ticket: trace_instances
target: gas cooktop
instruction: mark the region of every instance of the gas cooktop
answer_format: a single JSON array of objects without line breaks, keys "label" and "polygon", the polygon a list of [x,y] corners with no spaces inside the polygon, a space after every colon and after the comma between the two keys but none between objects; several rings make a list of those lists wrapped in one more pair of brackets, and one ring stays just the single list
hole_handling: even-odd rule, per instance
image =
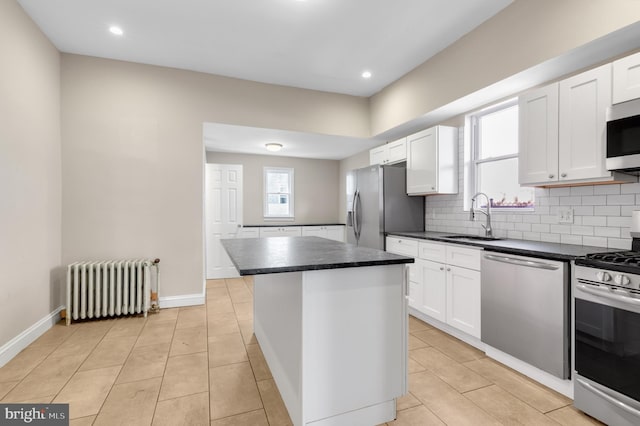
[{"label": "gas cooktop", "polygon": [[575,264],[577,265],[630,273],[640,275],[640,251],[632,251],[609,252],[589,254],[575,260]]}]

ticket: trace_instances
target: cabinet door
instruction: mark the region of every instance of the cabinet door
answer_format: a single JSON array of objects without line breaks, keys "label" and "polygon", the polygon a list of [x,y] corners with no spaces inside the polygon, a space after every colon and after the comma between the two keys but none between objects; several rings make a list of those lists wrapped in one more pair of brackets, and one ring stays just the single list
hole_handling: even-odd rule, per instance
[{"label": "cabinet door", "polygon": [[612,175],[606,169],[605,163],[606,153],[606,110],[611,104],[611,65],[607,64],[567,79],[560,82],[559,91],[559,181],[605,177]]},{"label": "cabinet door", "polygon": [[259,234],[260,238],[270,237],[279,236],[280,230],[279,232],[279,228],[275,227],[263,227],[259,228]]},{"label": "cabinet door", "polygon": [[438,186],[438,141],[437,126],[417,133],[407,137],[407,194],[421,194],[437,192]]},{"label": "cabinet door", "polygon": [[445,244],[430,242],[424,242],[420,241],[418,245],[418,257],[426,260],[430,260],[436,262],[446,262],[446,246]]},{"label": "cabinet door", "polygon": [[337,241],[344,242],[345,227],[343,226],[329,226],[325,227],[325,238],[326,238]]},{"label": "cabinet door", "polygon": [[396,163],[406,161],[407,156],[406,143],[406,137],[398,140],[391,142],[387,144],[387,156],[388,164]]},{"label": "cabinet door", "polygon": [[255,227],[250,227],[248,228],[242,227],[238,233],[237,238],[259,238],[260,236],[260,229]]},{"label": "cabinet door", "polygon": [[315,236],[319,237],[326,238],[326,232],[324,228],[325,227],[317,226],[306,226],[302,227],[302,236]]},{"label": "cabinet door", "polygon": [[418,241],[409,239],[395,237],[393,236],[388,236],[386,239],[386,251],[389,252],[414,258],[418,257]]},{"label": "cabinet door", "polygon": [[457,266],[469,269],[480,270],[481,266],[481,249],[465,247],[459,245],[446,245],[446,258],[445,262],[450,265]]},{"label": "cabinet door", "polygon": [[424,297],[423,292],[422,283],[417,281],[410,281],[409,284],[408,306],[422,312],[422,308],[421,303]]},{"label": "cabinet door", "polygon": [[519,183],[523,185],[528,184],[553,182],[558,181],[558,83],[529,92],[519,97]]},{"label": "cabinet door", "polygon": [[387,145],[382,145],[384,146],[377,147],[370,150],[370,165],[383,164],[387,163]]},{"label": "cabinet door", "polygon": [[470,335],[480,338],[480,323],[481,279],[480,272],[454,266],[446,266],[446,322],[450,325]]},{"label": "cabinet door", "polygon": [[280,234],[282,236],[300,236],[302,235],[302,231],[301,227],[285,227],[281,229]]},{"label": "cabinet door", "polygon": [[418,273],[422,281],[422,303],[418,310],[425,314],[430,316],[440,321],[445,322],[447,318],[446,311],[446,278],[445,265],[443,264],[416,258],[416,265],[419,269]]},{"label": "cabinet door", "polygon": [[637,53],[613,62],[613,102],[614,104],[640,98],[640,53]]}]

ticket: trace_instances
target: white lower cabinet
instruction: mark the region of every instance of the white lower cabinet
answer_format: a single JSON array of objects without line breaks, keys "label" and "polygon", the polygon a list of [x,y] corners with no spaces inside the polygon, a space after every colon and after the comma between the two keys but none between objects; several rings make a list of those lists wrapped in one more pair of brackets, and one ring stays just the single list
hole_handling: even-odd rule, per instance
[{"label": "white lower cabinet", "polygon": [[446,270],[447,294],[446,323],[475,337],[480,338],[480,310],[481,290],[480,286],[481,280],[479,271],[453,266],[447,266]]},{"label": "white lower cabinet", "polygon": [[447,287],[447,280],[445,266],[444,264],[422,259],[417,259],[417,264],[422,278],[421,287],[421,301],[415,308],[421,312],[443,322],[447,321],[446,309],[447,309],[446,299]]},{"label": "white lower cabinet", "polygon": [[281,226],[243,228],[239,234],[239,237],[246,238],[258,238],[291,236],[316,236],[342,242],[345,240],[345,225],[323,225],[321,226]]},{"label": "white lower cabinet", "polygon": [[387,238],[387,251],[402,255],[415,256],[413,248],[417,245],[416,263],[411,266],[408,302],[410,307],[426,315],[479,339],[480,335],[480,294],[481,288],[480,259],[481,250],[460,245],[405,239],[391,236]]},{"label": "white lower cabinet", "polygon": [[239,230],[236,238],[259,238],[260,236],[260,228],[256,227],[244,227]]},{"label": "white lower cabinet", "polygon": [[302,226],[302,236],[315,236],[329,239],[337,241],[344,242],[344,233],[345,231],[344,226],[338,225],[333,226]]},{"label": "white lower cabinet", "polygon": [[294,236],[302,236],[302,228],[299,226],[286,226],[284,227],[261,227],[259,233],[260,238],[271,237]]}]

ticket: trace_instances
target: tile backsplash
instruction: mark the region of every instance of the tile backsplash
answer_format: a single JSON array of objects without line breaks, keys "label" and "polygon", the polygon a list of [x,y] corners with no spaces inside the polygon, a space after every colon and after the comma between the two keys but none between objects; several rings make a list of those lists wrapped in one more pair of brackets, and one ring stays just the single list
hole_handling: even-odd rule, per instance
[{"label": "tile backsplash", "polygon": [[[492,211],[492,228],[496,237],[614,248],[627,250],[631,248],[630,230],[632,211],[640,209],[640,183],[601,185],[556,188],[535,188],[535,211],[515,213],[509,212]],[[484,230],[480,225],[485,223],[485,215],[476,215],[476,222],[469,220],[469,212],[463,210],[464,200],[463,128],[460,128],[459,149],[459,193],[451,195],[437,195],[425,197],[426,230],[445,232],[484,235]],[[559,209],[573,209],[573,223],[559,223],[558,216]]]}]

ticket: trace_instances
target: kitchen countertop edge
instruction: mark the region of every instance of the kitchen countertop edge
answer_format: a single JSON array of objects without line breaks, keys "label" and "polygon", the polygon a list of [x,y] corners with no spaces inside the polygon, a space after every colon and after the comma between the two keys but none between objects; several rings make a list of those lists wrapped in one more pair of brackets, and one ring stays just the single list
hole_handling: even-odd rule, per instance
[{"label": "kitchen countertop edge", "polygon": [[269,238],[225,239],[221,241],[231,260],[241,276],[291,272],[297,272],[371,266],[377,266],[414,263],[414,258],[348,244],[318,237],[271,237]]},{"label": "kitchen countertop edge", "polygon": [[532,257],[551,260],[566,261],[570,261],[590,253],[609,252],[619,251],[621,249],[614,249],[602,247],[577,245],[525,240],[511,239],[501,239],[490,241],[477,241],[453,239],[446,238],[446,236],[463,234],[440,232],[426,231],[424,232],[389,232],[385,234],[388,236],[394,236],[428,240],[451,244],[463,245],[476,247],[495,252]]}]

